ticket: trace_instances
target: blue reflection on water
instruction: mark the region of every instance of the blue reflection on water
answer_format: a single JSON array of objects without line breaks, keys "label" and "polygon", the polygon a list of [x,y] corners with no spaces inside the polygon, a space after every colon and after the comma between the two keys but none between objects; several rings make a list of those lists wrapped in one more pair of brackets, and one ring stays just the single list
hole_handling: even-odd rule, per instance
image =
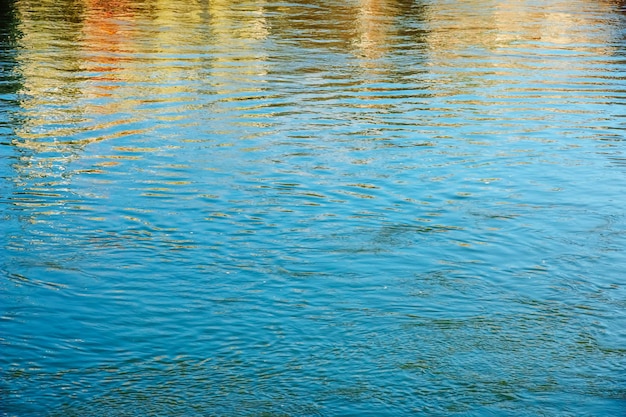
[{"label": "blue reflection on water", "polygon": [[122,1],[111,3],[69,0],[50,5],[18,0],[3,15],[2,54],[0,153],[2,237],[1,244],[0,410],[6,415],[603,415],[625,413],[624,288],[625,243],[623,130],[624,76],[623,19],[620,2],[489,2],[319,1],[314,4],[264,2]]}]

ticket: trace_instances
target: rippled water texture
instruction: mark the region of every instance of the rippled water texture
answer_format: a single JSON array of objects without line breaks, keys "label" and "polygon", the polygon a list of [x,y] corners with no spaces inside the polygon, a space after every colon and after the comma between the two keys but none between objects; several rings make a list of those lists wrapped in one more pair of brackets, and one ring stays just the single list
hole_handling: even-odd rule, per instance
[{"label": "rippled water texture", "polygon": [[0,86],[0,414],[6,416],[366,416],[453,415],[472,416],[617,416],[626,414],[626,30],[626,9],[621,1],[387,0],[44,0],[2,2]]}]

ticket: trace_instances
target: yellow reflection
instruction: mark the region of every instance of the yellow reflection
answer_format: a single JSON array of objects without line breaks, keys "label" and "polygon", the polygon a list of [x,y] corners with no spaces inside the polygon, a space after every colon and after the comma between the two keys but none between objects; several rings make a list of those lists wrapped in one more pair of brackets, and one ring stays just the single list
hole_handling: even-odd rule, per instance
[{"label": "yellow reflection", "polygon": [[389,40],[393,27],[389,20],[394,16],[389,16],[390,5],[394,0],[359,0],[356,22],[358,37],[355,43],[364,56],[369,59],[376,59],[381,57],[387,52],[389,45]]},{"label": "yellow reflection", "polygon": [[[598,20],[614,13],[618,2],[610,1],[563,1],[542,2],[530,1],[467,0],[456,2],[431,2],[426,9],[427,32],[425,38],[428,48],[428,66],[432,73],[444,75],[444,79],[436,79],[442,89],[436,93],[446,96],[464,94],[468,91],[476,91],[480,97],[490,93],[483,87],[501,83],[510,83],[514,87],[519,72],[511,70],[522,70],[527,82],[518,88],[544,95],[549,88],[545,85],[565,82],[571,86],[577,61],[572,59],[576,53],[588,53],[599,56],[612,54],[611,39],[614,34],[606,30],[606,22]],[[469,97],[459,104],[474,106],[483,104],[482,100]],[[546,70],[551,72],[549,78],[543,78],[540,74]],[[561,96],[567,92],[557,91],[552,93]],[[536,82],[535,86],[528,84],[528,80]]]},{"label": "yellow reflection", "polygon": [[210,2],[208,10],[210,17],[209,21],[211,40],[216,52],[213,57],[210,72],[211,77],[209,81],[218,93],[223,94],[223,101],[230,102],[243,99],[238,95],[233,93],[242,92],[246,94],[262,91],[262,85],[265,81],[269,70],[267,61],[269,56],[263,45],[270,33],[263,1],[257,1],[247,5],[246,13],[237,13],[232,9],[238,5],[231,0],[215,0]]},{"label": "yellow reflection", "polygon": [[[122,0],[113,1],[93,0],[85,0],[85,17],[83,21],[81,45],[83,69],[91,75],[89,82],[84,84],[83,93],[86,97],[112,97],[112,91],[118,88],[121,77],[119,73],[123,65],[124,53],[129,52],[129,48],[133,41],[130,37],[131,31],[127,28],[134,26],[134,15],[129,11],[127,2]],[[93,106],[89,109],[101,113],[111,113],[119,109]]]},{"label": "yellow reflection", "polygon": [[431,2],[427,8],[426,19],[428,26],[426,39],[433,58],[445,65],[446,61],[462,54],[469,48],[493,46],[495,37],[493,17],[493,9],[496,1],[474,0],[459,2]]},{"label": "yellow reflection", "polygon": [[[245,5],[246,11],[243,13],[235,11],[239,3],[232,0],[214,0],[209,3],[208,11],[211,17],[211,25],[213,34],[220,40],[232,40],[235,44],[221,44],[231,48],[245,44],[247,40],[255,40],[260,41],[266,39],[269,34],[269,26],[265,16],[265,1],[261,0],[250,2]],[[219,45],[222,43],[216,40],[215,43]]]},{"label": "yellow reflection", "polygon": [[[600,23],[597,19],[601,15],[607,16],[614,12],[617,1],[580,1],[576,2],[564,1],[549,2],[538,6],[528,0],[510,2],[499,2],[494,9],[493,16],[497,32],[496,42],[502,46],[515,41],[540,42],[554,46],[565,45],[589,49],[597,51],[597,44],[607,41],[606,35],[592,29]],[[589,48],[590,43],[596,46]]]},{"label": "yellow reflection", "polygon": [[598,16],[610,16],[617,4],[613,1],[558,1],[538,4],[534,1],[467,0],[460,2],[433,2],[428,5],[426,16],[428,27],[427,40],[433,61],[443,66],[455,64],[449,60],[468,58],[476,54],[476,50],[481,48],[492,51],[522,44],[531,48],[554,48],[560,45],[602,53],[608,39],[606,31],[597,31],[592,29],[599,26]]},{"label": "yellow reflection", "polygon": [[[71,105],[81,94],[79,86],[75,81],[75,74],[81,70],[79,57],[80,25],[82,17],[82,6],[75,4],[60,4],[50,1],[37,1],[23,0],[16,3],[16,14],[19,20],[18,30],[21,34],[16,60],[22,81],[22,100],[21,105],[24,110],[24,124],[15,130],[34,148],[40,138],[53,144],[58,129],[60,135],[74,134],[73,124],[81,121],[82,114]],[[57,30],[60,25],[70,27],[74,30]],[[50,125],[55,125],[56,129],[50,129]]]},{"label": "yellow reflection", "polygon": [[[253,0],[245,2],[224,0],[17,0],[16,9],[21,34],[17,60],[23,83],[23,124],[17,131],[20,145],[33,149],[76,149],[95,141],[145,134],[152,128],[149,123],[139,126],[141,121],[150,120],[165,123],[183,120],[184,116],[178,114],[215,91],[220,103],[241,102],[241,108],[253,106],[248,99],[263,97],[269,72],[271,49],[282,34],[290,41],[319,45],[318,40],[335,40],[333,48],[341,44],[342,51],[363,57],[363,67],[377,66],[398,40],[398,19],[409,16],[412,24],[424,24],[424,38],[429,48],[431,70],[443,72],[442,67],[459,67],[466,71],[457,77],[467,76],[471,71],[494,67],[521,68],[525,62],[519,56],[494,60],[494,54],[474,64],[466,58],[475,58],[479,50],[499,53],[513,47],[551,48],[567,45],[601,54],[610,49],[608,31],[594,31],[599,15],[609,15],[618,3],[610,1],[558,1],[538,4],[528,1],[469,0],[447,2],[431,1],[417,13],[414,2],[403,0],[354,0],[324,4],[329,9],[311,16],[299,11],[297,19],[290,20],[290,11],[299,4]],[[239,127],[257,127],[256,122],[239,121]],[[311,65],[324,66],[311,56]],[[377,104],[363,104],[376,110]],[[325,22],[315,22],[321,15]]]}]

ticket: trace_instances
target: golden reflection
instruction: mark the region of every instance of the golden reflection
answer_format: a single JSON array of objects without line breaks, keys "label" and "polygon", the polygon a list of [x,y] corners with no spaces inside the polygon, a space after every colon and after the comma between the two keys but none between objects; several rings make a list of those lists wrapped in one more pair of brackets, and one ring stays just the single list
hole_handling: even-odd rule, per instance
[{"label": "golden reflection", "polygon": [[[88,97],[112,97],[112,91],[119,87],[120,77],[119,72],[122,66],[123,54],[130,43],[128,25],[132,26],[134,16],[128,9],[127,1],[84,0],[86,9],[82,32],[83,36],[81,44],[83,53],[83,69],[92,75],[88,83],[84,85],[83,93]],[[99,106],[92,106],[92,110],[101,113],[110,113],[118,110]]]},{"label": "golden reflection", "polygon": [[[614,54],[610,31],[595,29],[608,27],[603,20],[615,12],[619,2],[609,1],[584,1],[570,2],[562,0],[540,3],[528,0],[512,2],[493,0],[468,0],[461,2],[430,2],[426,8],[425,17],[427,31],[424,39],[428,47],[427,66],[430,72],[444,78],[433,78],[437,88],[436,94],[443,96],[457,96],[471,92],[477,94],[472,97],[458,97],[456,103],[479,108],[487,100],[515,97],[514,88],[524,93],[553,100],[563,97],[567,91],[549,86],[564,83],[575,88],[578,81],[572,82],[580,63],[588,62],[573,59],[577,53],[588,53],[598,56]],[[494,102],[494,112],[502,112],[513,103]],[[520,85],[517,70],[521,70],[527,79]],[[505,89],[489,90],[494,86],[502,86],[504,82],[510,84]],[[487,120],[494,115],[487,114],[480,116]],[[507,92],[506,97],[501,97],[503,91]]]},{"label": "golden reflection", "polygon": [[[205,82],[226,94],[223,99],[227,101],[239,99],[228,96],[247,83],[248,92],[261,91],[269,70],[267,44],[274,23],[290,16],[271,16],[264,0],[252,1],[242,4],[228,0],[200,1],[134,0],[77,0],[47,1],[21,0],[15,3],[22,35],[17,59],[24,82],[22,107],[29,110],[18,134],[31,148],[55,135],[57,144],[64,144],[63,139],[91,128],[98,139],[98,131],[104,130],[102,126],[93,126],[93,116],[123,113],[137,114],[136,109],[146,102],[164,100],[173,103],[182,92],[193,96],[198,91],[186,91],[181,81]],[[395,31],[394,20],[402,11],[397,0],[357,0],[348,4],[329,4],[327,27],[311,36],[330,39],[349,36],[351,47],[368,60],[378,59],[387,52]],[[297,30],[299,25],[310,26],[306,19],[296,19],[288,22],[289,30]],[[162,120],[175,120],[176,115],[169,115]],[[340,21],[338,25],[330,25],[336,16]]]},{"label": "golden reflection", "polygon": [[389,39],[392,35],[393,27],[390,20],[394,17],[389,15],[389,3],[393,3],[395,0],[360,0],[358,6],[356,23],[358,36],[356,42],[358,48],[367,59],[377,59],[383,56],[387,52],[389,45]]},{"label": "golden reflection", "polygon": [[538,4],[531,0],[512,2],[506,2],[494,0],[469,0],[462,2],[431,2],[427,8],[426,17],[428,25],[427,41],[433,62],[443,66],[454,65],[454,59],[465,59],[478,56],[481,50],[496,51],[501,48],[524,46],[533,49],[554,49],[561,45],[602,53],[608,42],[607,34],[593,29],[601,23],[598,16],[610,16],[617,6],[615,1],[587,1],[569,2],[564,0]]},{"label": "golden reflection", "polygon": [[[251,40],[261,41],[267,38],[270,32],[269,24],[266,19],[265,4],[266,0],[259,0],[252,2],[248,2],[245,6],[245,13],[240,13],[236,12],[237,3],[230,0],[214,0],[209,3],[208,11],[211,18],[211,28],[212,32],[217,38],[214,42],[218,45],[222,45],[234,49],[238,46],[242,46],[246,44]],[[234,44],[223,44],[219,41],[234,41]]]},{"label": "golden reflection", "polygon": [[[22,124],[18,127],[16,145],[32,149],[74,151],[96,141],[145,134],[159,124],[186,120],[180,112],[206,107],[216,114],[224,114],[232,110],[233,103],[241,109],[255,108],[265,96],[275,51],[282,42],[295,42],[299,47],[292,52],[298,54],[308,46],[340,48],[342,52],[359,56],[361,67],[381,69],[385,58],[401,44],[407,51],[427,44],[430,71],[448,77],[485,82],[484,71],[524,67],[526,60],[518,55],[506,57],[507,49],[567,47],[603,54],[610,50],[610,32],[597,30],[599,16],[608,16],[622,3],[610,1],[551,2],[539,5],[529,1],[468,0],[461,2],[430,2],[425,4],[404,0],[351,0],[347,2],[274,3],[263,0],[236,2],[232,0],[17,0],[15,8],[21,34],[16,61],[22,80]],[[232,128],[263,126],[255,121],[247,123],[239,119]],[[319,71],[323,65],[312,56],[309,65]],[[373,103],[362,105],[376,110],[380,106]]]},{"label": "golden reflection", "polygon": [[426,20],[428,25],[426,39],[432,59],[444,65],[451,59],[461,56],[466,53],[468,49],[493,46],[495,37],[495,25],[492,17],[495,0],[471,0],[462,2],[433,2],[429,4],[426,13]]},{"label": "golden reflection", "polygon": [[[608,39],[605,34],[593,29],[603,23],[598,16],[609,16],[613,13],[618,2],[612,1],[588,1],[572,2],[564,0],[546,3],[539,6],[528,0],[503,3],[499,2],[494,9],[493,16],[497,31],[496,43],[502,46],[517,42],[532,42],[533,47],[541,47],[536,41],[551,46],[566,45],[570,47],[597,52],[599,44],[606,46]],[[586,27],[590,30],[579,30]]]},{"label": "golden reflection", "polygon": [[[23,125],[16,129],[17,133],[28,142],[43,140],[49,143],[55,143],[58,128],[62,136],[74,133],[72,125],[82,120],[82,114],[71,105],[81,94],[75,75],[80,71],[80,53],[78,45],[80,41],[80,23],[82,19],[82,6],[74,4],[60,4],[49,1],[31,1],[23,0],[16,3],[16,14],[19,22],[18,29],[20,33],[16,58],[22,81],[21,106],[24,110]],[[64,26],[72,30],[58,30],[60,26]],[[51,129],[49,125],[56,125],[57,129]],[[37,146],[31,142],[31,147]]]},{"label": "golden reflection", "polygon": [[247,4],[246,13],[237,13],[232,9],[237,5],[230,0],[216,0],[209,3],[208,13],[210,17],[209,24],[212,45],[216,50],[211,64],[209,81],[217,92],[224,95],[223,100],[227,102],[241,100],[239,92],[246,94],[262,91],[261,84],[265,82],[268,71],[268,54],[263,44],[270,34],[270,28],[265,16],[264,1],[257,1]]}]

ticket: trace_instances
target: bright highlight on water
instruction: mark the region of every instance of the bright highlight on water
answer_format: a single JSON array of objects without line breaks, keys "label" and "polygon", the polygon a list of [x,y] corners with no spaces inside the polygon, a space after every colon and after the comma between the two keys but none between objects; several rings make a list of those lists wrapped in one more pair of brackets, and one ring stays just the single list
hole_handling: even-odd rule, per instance
[{"label": "bright highlight on water", "polygon": [[0,416],[626,416],[626,5],[618,0],[535,1],[473,0],[257,0],[15,0],[1,3],[0,25]]}]

